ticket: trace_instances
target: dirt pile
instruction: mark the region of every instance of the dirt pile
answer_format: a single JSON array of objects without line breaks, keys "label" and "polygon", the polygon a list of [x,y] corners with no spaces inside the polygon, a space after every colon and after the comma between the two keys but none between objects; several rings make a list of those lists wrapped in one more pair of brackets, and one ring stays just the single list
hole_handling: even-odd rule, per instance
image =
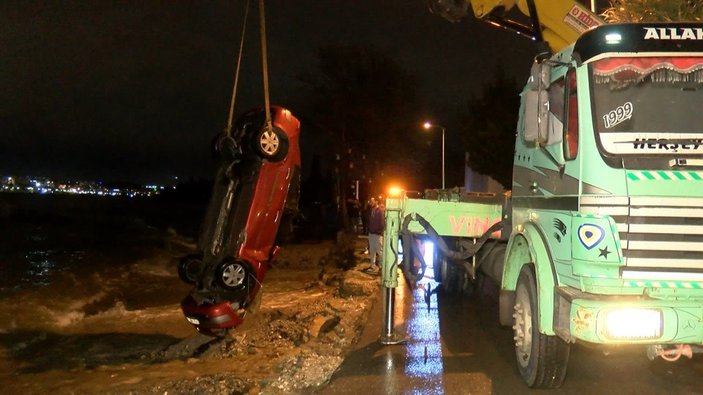
[{"label": "dirt pile", "polygon": [[[350,270],[344,270],[329,264],[339,259],[334,256],[338,250],[332,245],[328,254],[312,259],[308,257],[302,261],[323,263],[318,272],[317,279],[303,284],[303,289],[286,301],[269,299],[265,296],[259,313],[248,317],[244,325],[224,338],[211,340],[197,346],[198,337],[190,338],[166,350],[158,359],[167,360],[180,353],[179,358],[197,358],[201,360],[228,360],[235,364],[245,364],[258,367],[259,372],[252,375],[237,373],[226,375],[219,374],[188,380],[177,380],[155,386],[147,391],[155,393],[251,393],[274,394],[307,393],[326,384],[362,331],[378,289],[378,277],[361,272],[362,264]],[[292,259],[278,261],[291,270],[294,266],[300,268]],[[285,255],[295,254],[295,247]],[[182,354],[189,349],[190,356]],[[360,254],[356,259],[363,259]]]}]

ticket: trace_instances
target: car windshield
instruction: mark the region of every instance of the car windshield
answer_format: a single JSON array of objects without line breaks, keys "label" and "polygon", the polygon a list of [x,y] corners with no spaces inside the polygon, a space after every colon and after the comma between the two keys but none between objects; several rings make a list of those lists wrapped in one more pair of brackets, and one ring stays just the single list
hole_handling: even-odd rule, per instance
[{"label": "car windshield", "polygon": [[595,128],[603,149],[610,155],[646,156],[657,155],[703,155],[703,64],[703,57],[630,57],[602,59],[594,62],[590,65],[593,86],[592,94]]}]

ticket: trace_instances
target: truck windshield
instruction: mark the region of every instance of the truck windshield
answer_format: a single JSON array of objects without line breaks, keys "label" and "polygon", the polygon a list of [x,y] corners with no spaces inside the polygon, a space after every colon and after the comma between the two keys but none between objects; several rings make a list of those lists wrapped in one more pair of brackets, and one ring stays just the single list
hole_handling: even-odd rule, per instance
[{"label": "truck windshield", "polygon": [[703,57],[631,57],[603,59],[593,62],[590,66],[593,86],[592,94],[595,128],[602,147],[607,154],[619,156],[684,155],[703,155]]}]

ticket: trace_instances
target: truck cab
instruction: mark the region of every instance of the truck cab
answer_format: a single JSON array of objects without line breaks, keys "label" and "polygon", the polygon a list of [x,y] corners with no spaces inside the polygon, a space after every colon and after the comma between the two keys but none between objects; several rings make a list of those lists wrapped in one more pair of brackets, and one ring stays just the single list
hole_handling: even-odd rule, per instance
[{"label": "truck cab", "polygon": [[[540,244],[554,278],[555,300],[546,292],[540,305],[556,314],[540,316],[540,331],[555,333],[567,341],[582,340],[599,343],[703,342],[703,331],[685,331],[683,324],[692,319],[699,325],[703,317],[688,308],[694,298],[700,309],[703,267],[701,241],[703,226],[700,213],[703,193],[701,112],[695,110],[703,98],[703,40],[703,24],[621,24],[600,26],[584,34],[576,43],[545,63],[550,81],[534,82],[545,70],[534,75],[523,93],[523,121],[518,127],[514,165],[512,218],[517,227],[510,243],[526,240],[528,244]],[[503,288],[509,288],[517,277],[509,247]],[[637,326],[619,327],[627,324],[612,317],[639,318]],[[547,105],[547,113],[530,115],[532,104]],[[559,309],[570,309],[570,318],[563,317]],[[542,103],[529,97],[549,97]]]}]

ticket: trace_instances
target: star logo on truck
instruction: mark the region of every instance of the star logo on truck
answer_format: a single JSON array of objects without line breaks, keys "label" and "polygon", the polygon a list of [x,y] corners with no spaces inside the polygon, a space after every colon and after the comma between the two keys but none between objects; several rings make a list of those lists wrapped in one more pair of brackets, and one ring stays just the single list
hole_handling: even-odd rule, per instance
[{"label": "star logo on truck", "polygon": [[607,246],[604,247],[606,248],[599,249],[600,252],[599,257],[603,256],[606,260],[608,258],[608,254],[612,253],[609,251]]}]

